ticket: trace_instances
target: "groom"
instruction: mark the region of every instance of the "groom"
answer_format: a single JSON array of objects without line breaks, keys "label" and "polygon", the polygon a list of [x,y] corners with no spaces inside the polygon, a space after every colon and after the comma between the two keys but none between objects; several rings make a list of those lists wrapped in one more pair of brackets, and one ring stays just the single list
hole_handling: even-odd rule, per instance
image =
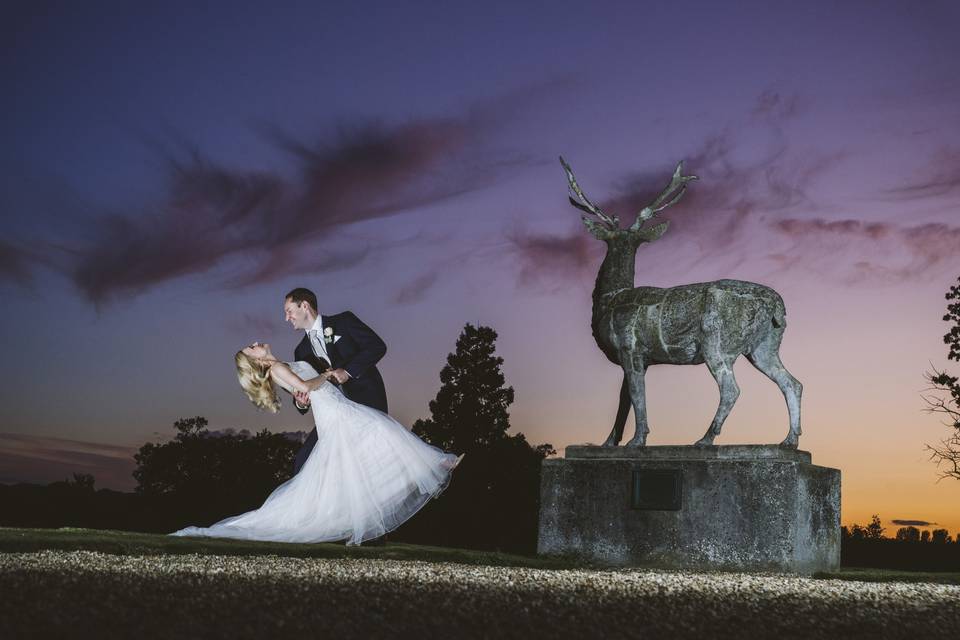
[{"label": "groom", "polygon": [[[376,333],[348,310],[332,316],[319,315],[316,295],[308,289],[296,288],[287,294],[284,301],[285,319],[296,329],[307,332],[295,349],[294,360],[308,362],[318,373],[332,368],[332,377],[350,400],[387,413],[387,401],[383,380],[375,365],[386,354],[386,345]],[[296,455],[293,474],[299,472],[317,441],[317,430],[313,429]],[[310,401],[307,394],[297,393],[295,397],[295,405],[302,415],[309,410]]]}]

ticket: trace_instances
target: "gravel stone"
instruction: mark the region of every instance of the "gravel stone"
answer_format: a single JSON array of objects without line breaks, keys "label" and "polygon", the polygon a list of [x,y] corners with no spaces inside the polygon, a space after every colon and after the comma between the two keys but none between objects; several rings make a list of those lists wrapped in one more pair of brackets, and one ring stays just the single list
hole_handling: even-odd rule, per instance
[{"label": "gravel stone", "polygon": [[554,570],[373,559],[331,559],[258,556],[170,555],[125,556],[86,551],[44,551],[35,553],[0,554],[0,638],[78,637],[88,635],[104,638],[265,638],[300,633],[316,638],[585,638],[767,637],[786,638],[873,638],[956,637],[960,626],[960,586],[926,583],[878,583],[815,579],[781,574],[705,573],[651,570]]}]

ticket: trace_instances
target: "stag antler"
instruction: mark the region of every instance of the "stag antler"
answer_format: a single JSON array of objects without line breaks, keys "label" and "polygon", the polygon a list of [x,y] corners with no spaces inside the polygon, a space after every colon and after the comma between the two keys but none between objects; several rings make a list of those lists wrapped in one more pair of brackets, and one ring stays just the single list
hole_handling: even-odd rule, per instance
[{"label": "stag antler", "polygon": [[[611,230],[619,229],[619,218],[615,215],[609,216],[602,212],[600,208],[592,203],[585,195],[576,180],[569,164],[560,155],[560,161],[566,173],[568,181],[569,200],[572,205],[586,212],[595,216]],[[589,218],[583,216],[584,222],[589,222]]]},{"label": "stag antler", "polygon": [[[669,185],[647,206],[643,208],[630,228],[631,231],[639,231],[644,223],[648,220],[656,216],[656,214],[679,201],[684,194],[686,190],[688,182],[698,179],[697,175],[683,176],[682,172],[683,161],[680,161],[677,166],[673,174]],[[665,202],[675,190],[677,193],[669,201]]]}]

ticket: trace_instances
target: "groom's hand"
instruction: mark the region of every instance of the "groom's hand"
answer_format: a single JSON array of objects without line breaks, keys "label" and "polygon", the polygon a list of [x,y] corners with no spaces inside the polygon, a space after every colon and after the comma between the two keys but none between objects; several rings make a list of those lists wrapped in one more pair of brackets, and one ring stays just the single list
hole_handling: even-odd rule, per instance
[{"label": "groom's hand", "polygon": [[328,371],[330,377],[337,381],[337,383],[342,384],[348,381],[351,377],[347,371],[341,368]]},{"label": "groom's hand", "polygon": [[303,392],[298,391],[294,393],[295,402],[300,408],[307,409],[310,405],[309,393]]}]

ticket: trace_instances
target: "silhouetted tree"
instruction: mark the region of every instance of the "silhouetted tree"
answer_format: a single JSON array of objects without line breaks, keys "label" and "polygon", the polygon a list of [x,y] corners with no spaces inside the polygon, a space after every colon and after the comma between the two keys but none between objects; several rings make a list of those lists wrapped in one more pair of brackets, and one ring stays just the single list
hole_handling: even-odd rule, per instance
[{"label": "silhouetted tree", "polygon": [[932,532],[932,537],[931,539],[933,543],[942,544],[947,544],[951,542],[950,535],[946,529],[937,529]]},{"label": "silhouetted tree", "polygon": [[435,399],[429,403],[431,418],[416,421],[412,430],[427,442],[448,451],[467,454],[456,472],[450,488],[422,514],[413,519],[397,534],[408,539],[436,544],[528,552],[535,550],[539,504],[540,465],[543,457],[556,453],[551,444],[531,446],[521,432],[510,436],[508,408],[514,399],[513,387],[507,387],[501,369],[503,359],[495,355],[496,332],[491,328],[466,324],[456,343],[455,352],[449,354],[440,375],[441,386]]},{"label": "silhouetted tree", "polygon": [[[960,571],[960,545],[953,543],[946,529],[920,531],[916,526],[908,526],[898,529],[893,539],[884,537],[879,516],[874,515],[870,524],[864,527],[855,524],[841,529],[841,565],[848,567],[864,567],[919,571]],[[859,536],[854,533],[860,531]]]},{"label": "silhouetted tree", "polygon": [[867,537],[865,528],[858,524],[853,524],[849,532],[849,538],[856,541],[863,540]]},{"label": "silhouetted tree", "polygon": [[[928,373],[924,376],[931,387],[927,390],[935,394],[924,396],[929,412],[943,414],[948,418],[944,424],[953,429],[953,433],[937,446],[927,445],[927,449],[931,452],[931,459],[940,467],[945,467],[941,477],[951,477],[960,480],[960,380],[956,377],[934,368],[932,373]],[[949,348],[948,359],[960,362],[960,284],[950,288],[945,297],[949,302],[946,314],[942,319],[953,324],[943,338],[944,342]]]},{"label": "silhouetted tree", "polygon": [[207,427],[208,423],[207,419],[201,416],[197,416],[193,418],[179,419],[174,423],[174,427],[177,432],[175,439],[179,441],[185,441],[197,436],[208,435]]},{"label": "silhouetted tree", "polygon": [[497,333],[488,327],[467,324],[456,342],[456,352],[448,355],[447,363],[440,372],[441,387],[435,399],[429,403],[431,419],[417,420],[413,427],[415,433],[433,445],[445,450],[468,454],[501,442],[509,438],[506,433],[509,428],[509,416],[507,409],[514,399],[513,387],[504,387],[505,379],[500,369],[503,359],[494,355]]},{"label": "silhouetted tree", "polygon": [[906,526],[898,529],[895,536],[896,540],[904,542],[920,542],[920,532],[918,528],[913,526]]},{"label": "silhouetted tree", "polygon": [[885,539],[883,535],[885,530],[881,523],[880,517],[874,513],[869,524],[865,526],[856,523],[850,526],[849,528],[845,526],[841,527],[841,539],[849,541],[878,540]]},{"label": "silhouetted tree", "polygon": [[869,525],[864,528],[865,537],[868,539],[878,540],[883,539],[884,527],[882,527],[880,517],[876,514],[874,514]]},{"label": "silhouetted tree", "polygon": [[283,434],[277,434],[264,430],[253,435],[246,431],[229,430],[212,433],[207,429],[207,419],[199,416],[189,419],[180,419],[173,425],[177,432],[173,440],[163,444],[147,443],[134,456],[137,465],[133,475],[138,482],[136,492],[148,498],[169,498],[163,503],[179,516],[176,520],[201,524],[257,507],[274,488],[289,478],[295,454],[301,443]]},{"label": "silhouetted tree", "polygon": [[68,478],[62,481],[56,481],[48,485],[50,490],[62,496],[71,496],[75,497],[88,496],[94,494],[95,490],[95,479],[93,475],[81,473],[73,473],[72,478]]},{"label": "silhouetted tree", "polygon": [[95,488],[95,478],[92,474],[78,473],[72,473],[72,480],[66,480],[67,484],[82,492],[94,492]]}]

